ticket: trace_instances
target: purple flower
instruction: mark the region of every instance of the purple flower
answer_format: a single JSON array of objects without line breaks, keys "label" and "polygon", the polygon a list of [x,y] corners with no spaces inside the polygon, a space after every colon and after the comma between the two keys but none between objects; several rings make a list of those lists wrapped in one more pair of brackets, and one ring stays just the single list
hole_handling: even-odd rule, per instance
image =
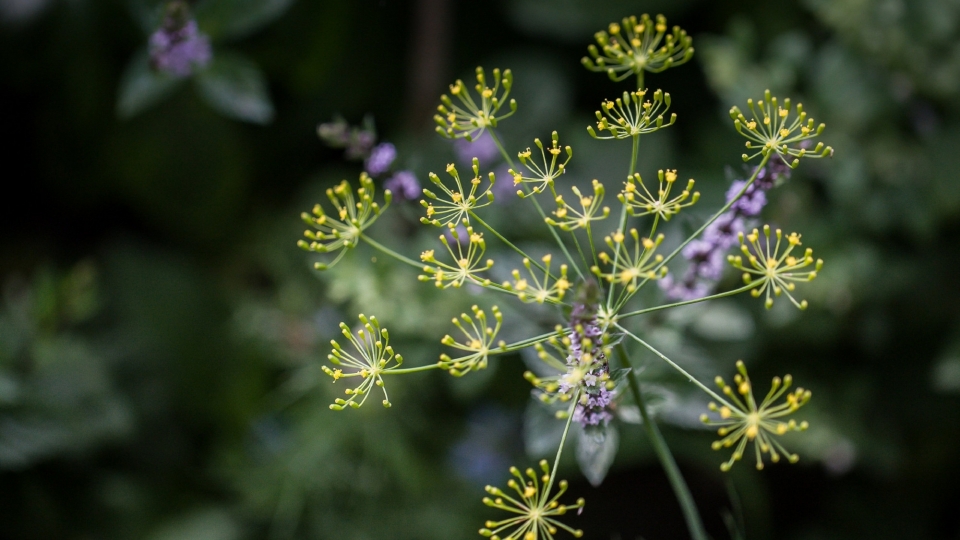
[{"label": "purple flower", "polygon": [[683,301],[687,301],[705,297],[709,294],[712,285],[695,279],[684,279],[675,283],[669,275],[658,281],[658,284],[668,298]]},{"label": "purple flower", "polygon": [[[759,215],[762,209],[766,204],[767,200],[764,191],[759,184],[755,183],[746,188],[741,197],[735,201],[731,207],[731,210],[735,210],[745,216],[751,217]],[[746,184],[746,180],[737,180],[732,183],[726,195],[727,201],[733,200],[744,188]]]},{"label": "purple flower", "polygon": [[395,146],[391,143],[385,142],[376,146],[371,150],[370,154],[365,163],[365,170],[372,176],[378,176],[388,171],[390,167],[397,155]]},{"label": "purple flower", "polygon": [[471,164],[473,159],[476,158],[482,163],[488,162],[494,160],[499,154],[499,150],[491,135],[485,131],[478,138],[471,142],[465,139],[456,139],[453,144],[454,148],[459,160],[465,164]]},{"label": "purple flower", "polygon": [[211,45],[207,36],[199,32],[197,24],[194,20],[188,20],[182,24],[178,23],[173,16],[169,16],[161,27],[149,37],[149,50],[152,64],[155,69],[177,77],[186,77],[192,74],[194,68],[201,68],[207,65],[212,57]]},{"label": "purple flower", "polygon": [[395,198],[402,201],[416,200],[422,193],[421,187],[415,175],[411,171],[405,170],[396,173],[384,183],[384,188],[390,190]]},{"label": "purple flower", "polygon": [[727,212],[722,215],[716,220],[708,226],[704,233],[704,240],[725,250],[735,244],[738,239],[738,233],[745,230],[745,222],[733,212]]},{"label": "purple flower", "polygon": [[691,265],[695,267],[698,277],[715,280],[720,279],[724,267],[723,262],[723,250],[715,244],[702,240],[694,240],[683,249],[682,254],[690,261]]},{"label": "purple flower", "polygon": [[347,159],[354,160],[362,159],[369,154],[376,140],[376,136],[372,131],[355,129],[351,131],[349,142],[346,147],[345,156]]}]

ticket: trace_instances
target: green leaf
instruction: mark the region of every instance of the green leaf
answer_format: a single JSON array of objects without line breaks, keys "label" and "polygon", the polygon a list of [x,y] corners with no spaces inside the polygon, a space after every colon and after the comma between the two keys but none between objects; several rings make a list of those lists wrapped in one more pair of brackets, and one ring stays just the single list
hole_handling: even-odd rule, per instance
[{"label": "green leaf", "polygon": [[196,76],[196,80],[199,93],[211,107],[227,117],[259,124],[269,123],[273,119],[274,109],[268,94],[266,81],[264,75],[254,63],[239,55],[228,53],[217,53],[210,65]]},{"label": "green leaf", "polygon": [[200,28],[214,39],[221,40],[229,40],[241,38],[253,33],[282,16],[293,3],[293,0],[209,0],[198,5],[194,11]]},{"label": "green leaf", "polygon": [[576,453],[577,460],[583,474],[594,487],[599,486],[605,477],[616,456],[619,444],[619,435],[616,425],[612,423],[606,426],[595,426],[583,429],[579,435]]},{"label": "green leaf", "polygon": [[121,119],[129,119],[155,105],[172,94],[182,84],[184,79],[174,77],[168,74],[154,71],[150,65],[149,56],[145,48],[134,56],[121,79],[117,97],[116,112]]}]

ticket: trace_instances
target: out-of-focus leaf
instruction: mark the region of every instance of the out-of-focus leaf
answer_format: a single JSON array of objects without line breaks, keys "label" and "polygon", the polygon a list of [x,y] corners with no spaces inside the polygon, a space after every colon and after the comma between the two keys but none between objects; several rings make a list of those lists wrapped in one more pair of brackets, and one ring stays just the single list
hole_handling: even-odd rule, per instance
[{"label": "out-of-focus leaf", "polygon": [[524,416],[523,430],[525,447],[528,455],[535,457],[541,457],[555,452],[560,443],[565,423],[555,417],[555,409],[542,403],[532,397],[527,406]]},{"label": "out-of-focus leaf", "polygon": [[610,424],[604,427],[595,427],[582,430],[578,440],[576,455],[578,463],[584,475],[593,486],[600,486],[614,460],[619,444],[619,435],[615,424]]},{"label": "out-of-focus leaf", "polygon": [[268,93],[266,80],[260,69],[252,62],[241,56],[234,54],[218,52],[207,69],[200,72],[196,78],[199,92],[211,107],[228,117],[258,124],[266,124],[273,120],[274,109]]},{"label": "out-of-focus leaf", "polygon": [[170,95],[183,83],[183,79],[155,71],[151,68],[147,51],[144,49],[137,53],[128,66],[120,82],[116,106],[116,114],[123,119],[129,119],[155,105]]},{"label": "out-of-focus leaf", "polygon": [[200,540],[236,540],[241,538],[241,531],[235,520],[225,510],[210,509],[183,516],[165,524],[153,534],[149,536],[149,540],[179,540],[183,539]]},{"label": "out-of-focus leaf", "polygon": [[293,3],[293,0],[210,0],[199,4],[196,8],[195,13],[198,23],[203,30],[215,39],[235,39],[244,37],[255,32],[283,15]]}]

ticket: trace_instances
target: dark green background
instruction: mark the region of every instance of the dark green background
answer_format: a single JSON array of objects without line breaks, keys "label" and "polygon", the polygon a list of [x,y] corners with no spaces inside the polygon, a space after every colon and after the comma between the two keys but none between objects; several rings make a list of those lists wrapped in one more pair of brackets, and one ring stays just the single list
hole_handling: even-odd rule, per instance
[{"label": "dark green background", "polygon": [[[355,178],[360,169],[317,141],[315,126],[338,113],[355,123],[372,113],[382,138],[398,144],[400,165],[414,170],[422,181],[453,159],[449,145],[431,132],[432,107],[445,84],[479,66],[513,68],[521,111],[502,128],[512,149],[556,129],[573,142],[585,176],[616,179],[625,151],[588,140],[583,131],[600,101],[627,89],[579,66],[593,32],[624,15],[662,12],[692,35],[698,52],[691,63],[646,81],[671,93],[679,122],[641,153],[641,173],[674,166],[697,179],[705,211],[717,204],[729,181],[725,167],[739,174],[741,145],[724,112],[767,88],[793,97],[829,126],[823,137],[837,152],[828,163],[804,164],[789,184],[773,192],[764,218],[799,232],[828,264],[807,294],[812,307],[799,317],[780,309],[767,314],[749,297],[735,304],[755,322],[756,331],[738,341],[700,339],[725,376],[738,356],[748,358],[757,380],[788,371],[813,392],[810,433],[791,439],[805,459],[756,473],[746,462],[724,476],[705,432],[665,427],[712,535],[730,537],[721,516],[740,499],[748,539],[960,538],[960,316],[960,4],[952,0],[666,1],[529,0],[485,2],[364,0],[299,0],[275,22],[242,39],[214,44],[251,57],[265,73],[277,114],[271,124],[257,127],[218,116],[188,87],[134,119],[120,121],[114,112],[119,81],[127,62],[146,39],[123,0],[50,0],[34,17],[12,20],[9,0],[0,3],[0,100],[3,120],[0,276],[4,287],[0,339],[0,537],[15,539],[473,538],[488,513],[450,448],[467,439],[526,465],[519,428],[528,393],[519,361],[460,382],[435,372],[398,381],[392,410],[328,411],[333,392],[319,370],[338,320],[352,321],[360,310],[380,316],[406,358],[435,358],[449,318],[472,301],[440,293],[393,266],[365,267],[366,250],[349,257],[340,271],[318,278],[295,243],[303,227],[298,218],[335,180]],[[602,488],[590,488],[571,462],[562,472],[588,506],[575,523],[591,538],[686,538],[682,520],[665,478],[635,426],[623,426],[623,450]],[[396,209],[379,234],[413,253],[434,231],[420,231],[410,206]],[[505,223],[518,205],[494,210]],[[524,240],[538,239],[527,230],[508,230]],[[418,39],[429,54],[415,54]]]}]

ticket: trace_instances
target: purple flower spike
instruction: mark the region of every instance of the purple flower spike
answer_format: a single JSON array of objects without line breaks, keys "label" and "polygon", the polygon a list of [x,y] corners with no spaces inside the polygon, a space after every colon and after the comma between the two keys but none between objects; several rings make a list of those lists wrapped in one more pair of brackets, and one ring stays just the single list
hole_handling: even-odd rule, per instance
[{"label": "purple flower spike", "polygon": [[200,33],[195,20],[189,20],[180,26],[170,17],[164,22],[163,26],[152,34],[149,40],[149,48],[152,66],[157,70],[178,77],[186,77],[192,74],[194,69],[206,66],[212,58],[212,51],[208,36]]},{"label": "purple flower spike", "polygon": [[499,155],[499,151],[492,137],[488,132],[484,132],[478,138],[471,142],[465,139],[456,139],[453,144],[454,148],[459,160],[465,164],[471,164],[473,158],[477,158],[482,164],[493,160]]},{"label": "purple flower spike", "polygon": [[384,188],[390,190],[395,198],[402,201],[416,200],[422,193],[421,186],[415,175],[410,171],[405,170],[396,173],[384,183]]},{"label": "purple flower spike", "polygon": [[391,165],[395,159],[397,154],[395,146],[391,143],[385,142],[374,147],[366,161],[365,166],[366,171],[372,176],[378,176],[388,171]]}]

